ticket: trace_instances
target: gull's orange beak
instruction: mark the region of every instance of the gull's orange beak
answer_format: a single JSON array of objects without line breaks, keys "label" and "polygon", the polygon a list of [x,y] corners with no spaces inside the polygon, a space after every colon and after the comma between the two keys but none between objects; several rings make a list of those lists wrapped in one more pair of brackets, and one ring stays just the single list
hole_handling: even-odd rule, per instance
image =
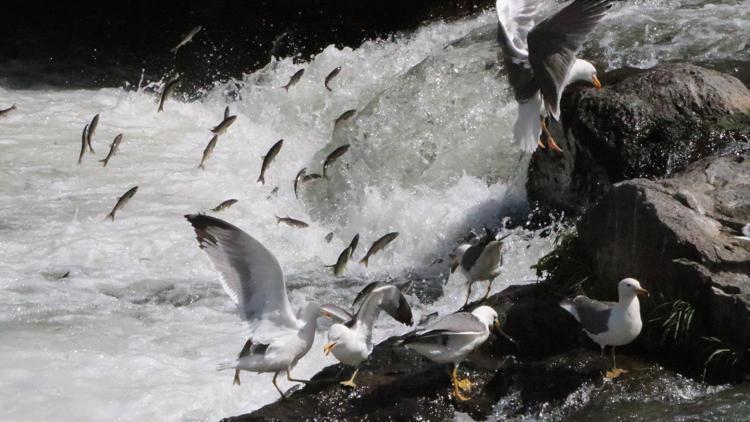
[{"label": "gull's orange beak", "polygon": [[594,86],[597,90],[600,90],[602,87],[602,85],[596,75],[592,75],[592,82]]},{"label": "gull's orange beak", "polygon": [[330,343],[325,344],[323,349],[324,351],[325,356],[326,355],[330,354],[332,350],[336,347],[338,343],[332,342],[328,342]]},{"label": "gull's orange beak", "polygon": [[637,288],[636,291],[637,294],[640,295],[648,297],[649,295],[649,291],[645,289],[641,288]]}]

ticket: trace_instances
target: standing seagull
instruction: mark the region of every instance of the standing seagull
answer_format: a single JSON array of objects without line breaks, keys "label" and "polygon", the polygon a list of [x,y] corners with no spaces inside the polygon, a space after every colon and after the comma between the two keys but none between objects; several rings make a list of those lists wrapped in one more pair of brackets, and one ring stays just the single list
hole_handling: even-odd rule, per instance
[{"label": "standing seagull", "polygon": [[303,383],[307,381],[292,378],[290,371],[310,349],[314,340],[317,318],[320,314],[320,306],[310,301],[297,315],[293,312],[287,296],[283,274],[278,261],[261,243],[240,229],[222,220],[210,216],[193,214],[185,216],[195,229],[200,248],[207,253],[215,268],[219,271],[223,288],[238,306],[242,318],[248,321],[253,329],[253,336],[245,345],[236,362],[220,365],[220,369],[236,369],[235,384],[239,384],[239,369],[259,373],[274,372],[272,383],[282,396],[286,397],[275,382],[279,372],[286,371],[288,380]]},{"label": "standing seagull", "polygon": [[545,123],[545,117],[550,116],[559,121],[560,113],[560,100],[565,87],[569,84],[578,81],[590,81],[597,89],[601,88],[594,66],[589,62],[576,58],[575,54],[585,39],[611,6],[610,0],[575,0],[557,13],[533,26],[538,4],[535,0],[498,0],[496,4],[499,22],[498,40],[503,50],[503,62],[518,105],[518,118],[514,125],[514,142],[519,143],[523,151],[532,152],[538,144],[544,147],[540,140],[542,130],[552,149],[562,151],[550,135]]},{"label": "standing seagull", "polygon": [[617,368],[615,357],[615,347],[628,344],[637,338],[642,328],[642,322],[640,314],[640,306],[637,294],[648,295],[648,291],[642,288],[639,282],[632,278],[625,278],[618,283],[618,302],[604,302],[593,300],[585,296],[580,295],[571,300],[563,300],[559,305],[572,315],[582,326],[587,335],[600,346],[603,355],[606,345],[612,346],[613,369],[606,374],[607,378],[615,378],[626,371]]},{"label": "standing seagull", "polygon": [[453,363],[453,368],[451,373],[454,397],[461,401],[470,399],[463,395],[461,390],[466,391],[471,389],[472,384],[469,379],[458,379],[458,366],[466,357],[469,353],[484,343],[490,335],[490,326],[498,330],[500,325],[496,311],[488,306],[481,306],[470,312],[460,312],[448,315],[420,331],[407,336],[402,340],[405,347],[411,349],[437,363]]},{"label": "standing seagull", "polygon": [[467,296],[463,307],[467,305],[470,297],[473,283],[484,280],[488,281],[487,290],[483,300],[487,298],[491,290],[491,285],[495,278],[499,275],[502,264],[502,241],[497,239],[488,230],[484,237],[475,245],[465,243],[457,247],[450,256],[452,260],[451,273],[455,272],[456,269],[460,269],[461,273],[465,278],[468,286]]},{"label": "standing seagull", "polygon": [[[325,355],[332,353],[336,359],[345,364],[356,368],[349,380],[340,382],[345,386],[356,388],[354,381],[359,369],[359,365],[369,357],[373,350],[372,335],[372,327],[382,309],[396,320],[406,325],[413,325],[411,308],[398,287],[377,282],[373,282],[364,288],[355,300],[355,305],[360,304],[359,309],[353,317],[346,322],[335,323],[329,328],[328,337],[329,341],[324,347]],[[322,315],[339,319],[345,316],[343,312],[335,313],[335,308],[328,306],[322,310]]]}]

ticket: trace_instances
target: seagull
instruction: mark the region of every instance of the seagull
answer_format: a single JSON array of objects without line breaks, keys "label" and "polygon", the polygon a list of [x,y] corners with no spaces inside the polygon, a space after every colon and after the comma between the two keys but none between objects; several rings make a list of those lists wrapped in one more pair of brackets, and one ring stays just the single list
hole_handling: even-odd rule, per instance
[{"label": "seagull", "polygon": [[470,379],[458,379],[458,366],[466,357],[469,353],[484,343],[489,336],[490,328],[499,329],[500,325],[496,311],[488,306],[479,306],[471,312],[459,312],[448,315],[423,329],[404,337],[403,342],[404,346],[437,363],[453,363],[453,368],[451,373],[454,397],[461,401],[469,400],[460,390],[468,391],[472,386]]},{"label": "seagull", "polygon": [[[354,381],[359,369],[359,365],[369,357],[373,350],[372,335],[373,324],[378,317],[381,310],[387,313],[396,320],[406,325],[414,325],[410,306],[397,286],[377,282],[373,282],[366,286],[358,295],[354,303],[355,308],[359,304],[359,309],[348,321],[335,323],[329,328],[328,337],[329,342],[323,347],[326,355],[331,354],[342,363],[356,368],[349,380],[340,382],[345,386],[356,388]],[[321,311],[322,315],[336,318],[346,317],[346,311],[334,305],[326,305]]]},{"label": "seagull", "polygon": [[488,297],[491,290],[492,283],[499,274],[502,263],[502,239],[498,240],[493,234],[486,230],[485,236],[481,238],[476,245],[465,243],[458,246],[449,257],[452,259],[451,273],[454,273],[458,268],[465,278],[468,285],[468,289],[464,307],[468,304],[473,284],[479,281],[485,280],[489,282],[483,301]]},{"label": "seagull", "polygon": [[606,374],[607,378],[613,379],[626,371],[617,368],[615,357],[615,348],[630,343],[638,337],[642,328],[642,321],[640,313],[640,305],[637,295],[648,295],[648,291],[642,288],[639,282],[632,278],[625,278],[618,283],[618,302],[602,302],[580,295],[571,300],[565,299],[559,305],[572,315],[582,326],[587,335],[600,346],[603,355],[606,345],[612,346],[613,369]]},{"label": "seagull", "polygon": [[284,370],[289,381],[305,383],[309,381],[292,378],[290,371],[310,349],[314,341],[317,318],[320,314],[320,306],[310,301],[295,315],[288,300],[284,277],[280,266],[273,254],[255,239],[240,229],[220,219],[200,214],[185,215],[195,230],[200,248],[206,252],[221,277],[221,283],[225,291],[238,306],[241,317],[251,324],[253,335],[246,343],[236,361],[219,365],[219,369],[235,369],[234,384],[239,384],[239,371],[244,370],[259,373],[274,373],[272,383],[282,397],[286,397],[276,383],[277,376]]},{"label": "seagull", "polygon": [[610,0],[575,0],[557,13],[533,25],[539,3],[535,0],[498,0],[496,4],[499,24],[498,40],[503,50],[503,62],[518,105],[518,116],[514,126],[514,140],[526,152],[533,152],[539,144],[543,148],[542,132],[551,149],[562,151],[549,133],[545,120],[548,115],[559,121],[560,113],[560,100],[565,87],[569,84],[578,81],[588,81],[598,89],[602,88],[595,68],[590,62],[576,58],[575,54],[585,39],[611,6]]}]

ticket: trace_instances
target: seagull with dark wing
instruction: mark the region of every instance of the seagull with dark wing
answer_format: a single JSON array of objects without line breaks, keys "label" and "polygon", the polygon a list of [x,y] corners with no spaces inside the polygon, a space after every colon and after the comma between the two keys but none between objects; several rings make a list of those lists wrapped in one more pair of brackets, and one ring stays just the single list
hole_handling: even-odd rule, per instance
[{"label": "seagull with dark wing", "polygon": [[455,272],[458,268],[464,277],[468,286],[467,296],[463,306],[467,305],[470,297],[473,284],[479,281],[487,281],[488,284],[484,299],[488,297],[491,290],[492,283],[499,274],[502,263],[502,239],[498,239],[488,229],[484,236],[475,244],[465,243],[460,245],[451,253],[450,257],[452,261],[451,268],[451,273]]},{"label": "seagull with dark wing", "polygon": [[[354,307],[360,307],[350,320],[333,324],[329,329],[328,336],[329,342],[323,347],[326,355],[330,353],[342,363],[356,368],[349,380],[340,382],[343,386],[356,387],[354,381],[359,369],[359,365],[369,357],[373,350],[372,335],[373,324],[377,319],[381,310],[387,313],[396,320],[406,325],[413,326],[413,321],[411,309],[400,289],[396,286],[373,281],[358,294],[354,302]],[[346,311],[335,306],[327,305],[322,309],[322,314],[339,320],[346,317]]]},{"label": "seagull with dark wing", "polygon": [[601,88],[595,67],[589,62],[576,58],[575,54],[589,34],[611,6],[611,0],[575,0],[558,12],[534,25],[538,4],[537,0],[498,0],[496,4],[499,22],[498,40],[503,50],[503,62],[518,106],[518,116],[514,126],[514,142],[518,143],[523,151],[532,152],[539,146],[544,147],[541,139],[547,139],[550,148],[561,151],[549,133],[545,121],[547,116],[560,120],[560,99],[566,86],[577,81],[591,82],[597,89]]},{"label": "seagull with dark wing", "polygon": [[403,342],[404,346],[415,351],[436,363],[449,363],[454,364],[451,373],[454,397],[461,401],[470,399],[462,393],[471,389],[472,385],[470,379],[458,379],[458,365],[465,359],[467,355],[486,341],[490,333],[490,329],[499,329],[500,325],[496,311],[488,306],[479,306],[471,312],[459,312],[448,315],[423,329],[404,337]]},{"label": "seagull with dark wing", "polygon": [[288,299],[283,273],[277,259],[261,243],[240,229],[222,220],[210,216],[193,214],[185,216],[194,228],[200,248],[204,250],[219,273],[223,288],[238,306],[241,317],[251,324],[253,335],[246,343],[236,362],[220,365],[220,369],[236,369],[234,384],[239,384],[239,371],[244,370],[259,373],[274,373],[272,383],[281,396],[286,397],[276,383],[277,376],[284,371],[291,382],[308,382],[292,378],[290,371],[310,349],[314,341],[317,318],[320,314],[320,305],[310,302],[295,315]]}]

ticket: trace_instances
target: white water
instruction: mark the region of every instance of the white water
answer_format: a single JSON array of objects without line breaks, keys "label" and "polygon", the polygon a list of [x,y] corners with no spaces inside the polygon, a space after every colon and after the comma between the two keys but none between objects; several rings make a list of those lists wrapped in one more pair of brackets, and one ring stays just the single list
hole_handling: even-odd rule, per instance
[{"label": "white water", "polygon": [[[416,176],[390,156],[378,157],[377,178],[353,166],[373,157],[355,146],[338,164],[333,182],[354,185],[357,198],[331,211],[332,192],[317,194],[321,188],[312,186],[296,201],[291,184],[300,167],[318,172],[320,150],[330,148],[332,122],[344,109],[360,109],[415,65],[473,29],[495,20],[490,14],[450,24],[435,23],[392,41],[368,42],[356,50],[328,48],[306,65],[304,78],[287,93],[279,88],[299,66],[285,60],[243,78],[242,101],[230,104],[238,119],[220,139],[205,172],[196,168],[213,126],[221,120],[228,86],[219,84],[198,102],[168,101],[165,112],[157,114],[154,95],[120,89],[15,91],[0,88],[0,109],[15,102],[20,108],[0,120],[0,369],[0,420],[213,420],[250,411],[278,398],[268,375],[242,374],[242,387],[231,386],[231,373],[215,371],[216,364],[237,354],[248,334],[204,253],[199,250],[183,214],[206,210],[231,197],[240,201],[220,215],[258,238],[280,258],[295,306],[309,299],[348,305],[358,289],[373,279],[402,278],[408,273],[434,276],[446,266],[426,267],[432,260],[452,247],[455,237],[485,223],[497,225],[498,211],[508,207],[502,177],[479,177],[471,168],[513,168],[506,156],[514,156],[507,133],[488,134],[494,119],[507,128],[513,120],[515,110],[500,103],[489,119],[485,108],[442,107],[445,122],[468,117],[465,137],[454,139],[456,126],[423,128],[435,139],[454,143]],[[726,6],[710,5],[680,9],[680,16],[711,29],[707,34],[677,38],[677,48],[635,34],[645,16],[634,6],[615,6],[615,34],[600,26],[589,48],[613,66],[624,63],[645,66],[670,58],[713,58],[727,56],[734,44],[721,35],[728,22],[748,22],[750,1],[738,2],[728,21]],[[505,269],[493,290],[535,277],[529,267],[553,245],[533,232],[509,238],[506,246]],[[322,266],[333,262],[354,233],[360,232],[359,257],[379,235],[396,230],[401,236],[372,260],[369,268],[351,264],[345,278],[334,279]],[[118,154],[105,169],[89,154],[76,166],[82,128],[96,112],[102,115],[94,140],[97,160],[104,157],[115,134],[125,134]],[[424,313],[455,311],[465,291],[458,280],[450,280],[443,297],[428,305],[409,295],[417,317]],[[334,360],[322,356],[322,333],[293,373],[306,378]],[[262,156],[279,137],[285,139],[283,149],[266,174],[267,186],[256,185]],[[111,223],[103,220],[119,196],[136,184],[140,190]],[[685,2],[664,1],[640,4],[655,21]],[[381,119],[379,127],[393,143],[410,141],[400,137],[402,120]],[[299,218],[312,224],[305,230],[276,225],[274,214]],[[380,339],[406,330],[383,319],[375,336]],[[329,94],[321,83],[326,74],[339,64],[343,69]],[[455,98],[471,95],[467,87],[443,86]],[[265,199],[274,186],[280,186],[278,198]],[[329,245],[322,239],[331,230],[337,234]],[[347,163],[352,171],[337,172]],[[69,278],[54,277],[69,270]],[[506,92],[498,99],[510,103]]]}]

